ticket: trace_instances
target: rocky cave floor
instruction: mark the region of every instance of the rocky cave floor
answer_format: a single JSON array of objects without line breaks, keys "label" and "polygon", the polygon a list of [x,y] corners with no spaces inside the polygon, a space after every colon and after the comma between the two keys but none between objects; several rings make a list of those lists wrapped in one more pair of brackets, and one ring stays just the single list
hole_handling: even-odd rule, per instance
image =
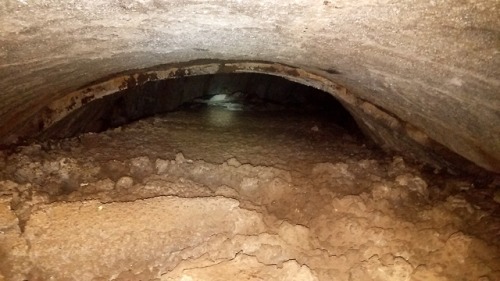
[{"label": "rocky cave floor", "polygon": [[500,242],[499,179],[493,177],[486,181],[424,169],[397,156],[389,156],[370,146],[361,137],[354,137],[322,116],[281,111],[232,111],[216,107],[185,110],[145,119],[100,133],[88,133],[75,138],[34,144],[0,152],[0,280],[224,280],[385,280],[446,280],[500,281]]}]

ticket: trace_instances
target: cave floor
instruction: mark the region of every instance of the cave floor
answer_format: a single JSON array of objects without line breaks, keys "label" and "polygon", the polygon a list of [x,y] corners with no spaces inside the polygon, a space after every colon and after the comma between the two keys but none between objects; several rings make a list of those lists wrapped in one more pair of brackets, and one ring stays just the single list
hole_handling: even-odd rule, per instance
[{"label": "cave floor", "polygon": [[40,143],[0,152],[0,276],[6,280],[175,280],[184,281],[207,280],[399,280],[500,280],[500,224],[498,189],[498,177],[479,189],[470,178],[430,172],[397,156],[389,156],[369,145],[361,138],[333,125],[326,116],[293,111],[230,111],[216,106],[188,109],[146,119],[100,133],[89,133],[70,139]]}]

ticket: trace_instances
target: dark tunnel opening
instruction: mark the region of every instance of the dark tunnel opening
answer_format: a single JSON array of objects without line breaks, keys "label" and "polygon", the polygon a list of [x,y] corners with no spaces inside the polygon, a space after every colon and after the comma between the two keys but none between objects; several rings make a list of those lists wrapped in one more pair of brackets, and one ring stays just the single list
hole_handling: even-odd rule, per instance
[{"label": "dark tunnel opening", "polygon": [[208,107],[215,107],[221,110],[248,112],[259,112],[262,119],[268,114],[294,117],[316,115],[324,119],[326,123],[336,126],[358,138],[363,136],[351,114],[330,94],[312,87],[291,81],[281,77],[255,73],[234,73],[232,74],[217,74],[193,76],[171,79],[151,81],[92,101],[71,113],[39,134],[38,139],[43,140],[67,138],[90,132],[100,132],[125,125],[140,119],[170,112],[186,110],[193,111],[204,110]]}]

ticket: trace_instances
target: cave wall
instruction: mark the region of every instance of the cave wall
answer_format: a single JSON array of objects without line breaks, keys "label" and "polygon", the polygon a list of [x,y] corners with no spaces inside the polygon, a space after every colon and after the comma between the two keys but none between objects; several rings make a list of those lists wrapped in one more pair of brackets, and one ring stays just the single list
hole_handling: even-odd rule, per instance
[{"label": "cave wall", "polygon": [[318,111],[323,114],[327,114],[330,120],[349,131],[357,132],[355,122],[343,106],[328,93],[272,75],[266,75],[254,73],[224,74],[190,76],[181,78],[149,81],[137,86],[128,88],[89,102],[68,114],[62,119],[35,135],[36,140],[47,140],[74,137],[86,132],[99,132],[124,125],[140,119],[158,114],[166,113],[186,107],[194,109],[202,109],[204,105],[212,96],[221,94],[229,96],[240,94],[236,102],[250,106],[255,110],[280,110],[287,109],[287,115],[294,110],[298,113]]},{"label": "cave wall", "polygon": [[[264,61],[285,64],[321,77],[310,83],[320,88],[328,88],[330,82],[349,89],[349,96],[337,95],[370,135],[383,146],[397,148],[400,144],[430,157],[445,148],[491,171],[500,172],[500,22],[498,18],[500,4],[497,0],[453,1],[354,0],[328,1],[297,0],[293,1],[225,1],[97,0],[93,1],[27,0],[5,0],[0,3],[0,143],[11,143],[34,131],[21,129],[38,120],[48,105],[88,85],[94,84],[125,71],[204,59],[211,60]],[[401,143],[400,137],[411,141]],[[440,149],[426,150],[427,146]]]}]

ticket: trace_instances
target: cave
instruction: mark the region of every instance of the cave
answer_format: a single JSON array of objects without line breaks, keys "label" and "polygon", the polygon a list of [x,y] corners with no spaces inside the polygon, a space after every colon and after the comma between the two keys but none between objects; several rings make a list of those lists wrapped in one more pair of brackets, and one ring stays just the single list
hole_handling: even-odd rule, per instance
[{"label": "cave", "polygon": [[355,135],[362,135],[354,119],[341,103],[336,100],[332,95],[318,89],[288,80],[278,76],[260,74],[256,73],[234,73],[232,74],[212,74],[161,80],[149,81],[137,86],[134,86],[86,103],[81,107],[72,111],[68,115],[36,134],[33,139],[42,140],[50,140],[74,137],[87,132],[100,132],[125,125],[144,118],[160,114],[190,108],[204,108],[208,106],[223,108],[227,111],[244,111],[264,113],[274,111],[278,115],[289,116],[315,113],[329,118],[323,121],[339,127]]},{"label": "cave", "polygon": [[498,16],[500,5],[496,0],[460,1],[263,1],[182,1],[140,0],[52,1],[4,0],[0,7],[0,280],[276,280],[317,281],[343,280],[410,281],[500,280],[500,23]]}]

